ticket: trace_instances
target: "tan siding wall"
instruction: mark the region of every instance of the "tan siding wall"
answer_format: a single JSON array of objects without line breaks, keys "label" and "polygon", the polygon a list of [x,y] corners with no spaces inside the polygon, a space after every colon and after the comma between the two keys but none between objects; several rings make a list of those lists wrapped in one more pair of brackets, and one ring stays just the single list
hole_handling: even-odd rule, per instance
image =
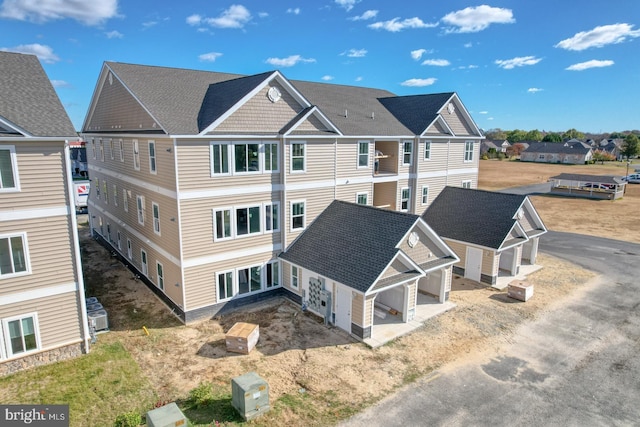
[{"label": "tan siding wall", "polygon": [[451,128],[455,135],[461,136],[462,135],[473,135],[473,131],[471,127],[467,121],[463,117],[461,112],[459,108],[456,108],[453,114],[449,114],[445,112],[442,115],[443,119],[446,121],[447,125]]},{"label": "tan siding wall", "polygon": [[[339,179],[346,179],[354,177],[371,177],[373,173],[374,157],[374,144],[372,140],[362,139],[364,140],[343,140],[339,141],[337,149],[338,151],[337,174]],[[368,142],[369,146],[368,167],[358,167],[359,157],[359,142]]]},{"label": "tan siding wall", "polygon": [[392,210],[396,210],[397,200],[397,195],[399,187],[396,182],[386,182],[382,183],[374,183],[373,206],[380,207]]},{"label": "tan siding wall", "polygon": [[364,313],[365,313],[364,306],[364,298],[362,294],[357,292],[353,293],[352,302],[351,319],[352,323],[360,326],[364,326],[365,322]]},{"label": "tan siding wall", "polygon": [[297,201],[305,201],[305,226],[308,227],[313,221],[334,199],[334,186],[329,187],[310,189],[306,190],[288,191],[286,195],[287,203],[283,210],[286,216],[286,221],[284,221],[282,226],[286,227],[287,233],[287,242],[285,242],[285,246],[292,242],[302,231],[291,231],[291,203]]},{"label": "tan siding wall", "polygon": [[408,294],[408,305],[407,309],[408,311],[415,310],[417,299],[417,282],[413,282],[412,284],[407,285],[406,289],[405,290]]},{"label": "tan siding wall", "polygon": [[296,172],[292,173],[290,169],[291,157],[291,143],[301,143],[302,141],[291,140],[287,141],[285,148],[285,170],[287,174],[287,184],[297,184],[312,181],[332,181],[335,176],[335,151],[334,140],[312,140],[306,141],[305,147],[306,165],[306,172]]},{"label": "tan siding wall", "polygon": [[381,277],[381,279],[383,279],[394,276],[407,271],[409,269],[402,262],[397,259],[391,263],[391,264],[384,272]]},{"label": "tan siding wall", "polygon": [[76,282],[77,274],[74,264],[73,251],[71,240],[70,217],[66,216],[59,216],[55,217],[30,219],[15,221],[0,221],[0,234],[4,234],[20,232],[26,232],[27,237],[28,253],[32,274],[5,279],[0,279],[0,296],[8,295],[16,291],[23,292],[45,287]]},{"label": "tan siding wall", "polygon": [[314,115],[309,117],[298,126],[294,129],[298,132],[301,131],[311,131],[309,132],[318,131],[323,131],[328,130],[326,126]]},{"label": "tan siding wall", "polygon": [[[292,292],[296,294],[301,295],[301,285],[297,288],[293,288],[289,285],[291,285],[291,264],[283,261],[281,263],[282,277],[283,283],[282,281],[282,286]],[[335,295],[335,291],[334,293],[333,295]],[[335,307],[335,300],[334,305]]]},{"label": "tan siding wall", "polygon": [[446,140],[430,139],[431,142],[430,159],[424,160],[425,142],[426,140],[421,140],[419,146],[418,173],[429,172],[446,171],[447,165],[449,148]]},{"label": "tan siding wall", "polygon": [[[482,249],[483,252],[482,257],[481,273],[486,275],[495,276],[497,273],[499,265],[499,255],[497,255],[492,251],[486,249]],[[455,265],[465,269],[466,255],[466,245],[445,239],[446,243],[453,249],[460,259]]]},{"label": "tan siding wall", "polygon": [[0,210],[24,210],[34,208],[58,207],[68,205],[66,182],[67,171],[64,162],[63,142],[41,142],[31,141],[27,143],[20,142],[16,143],[8,143],[0,141],[0,145],[14,146],[17,160],[18,178],[20,192],[4,192],[0,194]]},{"label": "tan siding wall", "polygon": [[478,168],[479,164],[479,152],[480,144],[478,140],[474,140],[473,157],[473,161],[467,162],[464,161],[465,140],[456,140],[451,142],[450,146],[449,169],[459,169]]},{"label": "tan siding wall", "polygon": [[375,297],[377,295],[371,295],[367,296],[364,302],[364,310],[363,327],[373,326],[372,322],[373,316],[373,312]]},{"label": "tan siding wall", "polygon": [[[251,132],[278,132],[298,114],[304,108],[278,83],[274,81],[269,85],[265,86],[262,90],[249,100],[215,129],[216,132],[228,132],[233,133],[234,131]],[[274,103],[269,100],[267,96],[267,92],[272,86],[278,88],[282,95],[281,99]]]},{"label": "tan siding wall", "polygon": [[113,78],[111,84],[107,78],[100,92],[100,96],[96,103],[96,107],[87,128],[89,130],[109,130],[116,129],[139,130],[143,129],[148,130],[155,129],[155,122],[144,109],[131,95],[117,79]]},{"label": "tan siding wall", "polygon": [[419,237],[419,241],[413,248],[408,245],[408,239],[403,240],[400,245],[400,249],[409,256],[412,260],[418,264],[420,264],[440,258],[444,256],[444,254],[419,227],[414,227],[413,231],[417,233]]},{"label": "tan siding wall", "polygon": [[373,190],[373,183],[359,183],[357,184],[353,184],[341,185],[337,187],[336,192],[336,199],[345,201],[353,203],[356,203],[358,193],[367,193],[367,203],[371,206],[373,202],[372,198]]},{"label": "tan siding wall", "polygon": [[62,294],[44,298],[35,299],[24,302],[0,306],[0,319],[32,313],[37,313],[39,330],[42,349],[45,349],[82,340],[82,332],[80,312],[77,292],[70,292]]},{"label": "tan siding wall", "polygon": [[523,218],[518,221],[519,223],[523,228],[527,232],[538,228],[534,219],[534,217],[532,213],[529,209],[523,208],[524,213]]},{"label": "tan siding wall", "polygon": [[427,134],[432,135],[437,135],[450,134],[449,130],[445,128],[446,127],[439,122],[441,121],[437,121],[427,132]]}]

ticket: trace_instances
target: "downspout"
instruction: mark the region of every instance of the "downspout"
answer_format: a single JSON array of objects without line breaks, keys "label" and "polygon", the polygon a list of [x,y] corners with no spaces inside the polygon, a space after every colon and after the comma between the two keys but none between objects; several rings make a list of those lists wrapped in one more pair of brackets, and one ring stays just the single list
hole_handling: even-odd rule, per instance
[{"label": "downspout", "polygon": [[337,177],[337,168],[338,148],[338,140],[336,137],[334,140],[334,194],[333,199],[336,200],[337,198],[337,184],[338,186]]},{"label": "downspout", "polygon": [[[280,180],[281,186],[282,202],[282,206],[283,218],[281,226],[282,251],[285,251],[287,248],[287,234],[286,230],[289,224],[286,213],[288,209],[286,193],[286,160],[287,153],[285,136],[281,135],[280,139],[282,143],[282,147],[281,174]],[[281,270],[281,274],[283,273]]]},{"label": "downspout", "polygon": [[187,310],[187,306],[184,269],[184,258],[183,249],[181,213],[180,192],[179,174],[177,144],[176,138],[173,138],[174,173],[175,174],[176,192],[177,216],[177,221],[179,244],[180,274],[180,281],[182,296],[182,307],[184,315],[184,323],[187,322],[186,314]]},{"label": "downspout", "polygon": [[75,206],[73,197],[74,193],[73,182],[71,175],[70,152],[69,141],[65,139],[64,146],[64,160],[66,181],[68,196],[67,204],[68,210],[68,214],[71,220],[71,229],[73,241],[73,249],[76,268],[77,284],[77,291],[80,304],[82,328],[85,353],[89,353],[90,336],[88,322],[86,307],[86,299],[82,268],[82,263],[79,244],[79,239],[77,219],[75,213],[71,211],[71,206]]},{"label": "downspout", "polygon": [[449,176],[449,165],[451,160],[450,159],[450,149],[451,139],[448,139],[447,142],[447,155],[446,170],[445,181],[445,185],[446,187],[449,183],[448,184]]}]

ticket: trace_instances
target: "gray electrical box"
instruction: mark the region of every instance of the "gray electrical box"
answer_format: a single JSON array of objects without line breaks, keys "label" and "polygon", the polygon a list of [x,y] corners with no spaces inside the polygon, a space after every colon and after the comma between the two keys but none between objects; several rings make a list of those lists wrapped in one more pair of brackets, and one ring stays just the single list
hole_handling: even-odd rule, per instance
[{"label": "gray electrical box", "polygon": [[187,426],[188,423],[186,418],[175,402],[173,402],[166,405],[147,412],[146,417],[146,423],[148,427],[172,427]]},{"label": "gray electrical box", "polygon": [[232,379],[232,405],[246,421],[250,420],[269,411],[269,387],[267,382],[254,372],[250,372],[241,376]]}]

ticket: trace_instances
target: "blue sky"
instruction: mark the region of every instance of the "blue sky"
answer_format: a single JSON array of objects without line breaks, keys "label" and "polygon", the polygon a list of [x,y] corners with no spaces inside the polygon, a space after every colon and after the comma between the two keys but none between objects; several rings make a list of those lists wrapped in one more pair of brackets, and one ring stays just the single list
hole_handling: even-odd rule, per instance
[{"label": "blue sky", "polygon": [[245,74],[252,74],[278,69],[288,78],[385,89],[399,95],[456,91],[478,125],[484,129],[565,131],[571,128],[594,133],[640,129],[640,0],[604,0],[468,1],[343,0],[295,1],[219,0],[178,2],[174,0],[0,0],[0,50],[37,54],[78,131],[81,127],[104,60]]}]

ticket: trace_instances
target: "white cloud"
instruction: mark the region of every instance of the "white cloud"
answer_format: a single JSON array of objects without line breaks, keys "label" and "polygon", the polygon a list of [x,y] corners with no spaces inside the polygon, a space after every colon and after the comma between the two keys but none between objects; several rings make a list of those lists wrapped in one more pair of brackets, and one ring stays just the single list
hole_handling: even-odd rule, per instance
[{"label": "white cloud", "polygon": [[423,61],[421,65],[440,66],[446,66],[451,65],[449,61],[445,59],[428,59],[424,61]]},{"label": "white cloud", "polygon": [[359,76],[354,79],[356,80],[354,81],[359,82],[363,80],[363,77],[361,76]]},{"label": "white cloud", "polygon": [[287,13],[298,15],[300,14],[301,10],[300,8],[288,8],[286,12]]},{"label": "white cloud", "polygon": [[377,10],[367,10],[361,15],[349,18],[347,19],[354,21],[359,21],[372,19],[376,17],[379,11]]},{"label": "white cloud", "polygon": [[533,56],[527,56],[525,57],[517,57],[512,59],[504,60],[496,60],[495,62],[500,68],[507,69],[512,69],[516,67],[520,67],[528,65],[534,65],[541,61],[541,58],[537,58]]},{"label": "white cloud", "polygon": [[401,83],[402,86],[417,87],[423,87],[433,85],[437,80],[436,78],[432,78],[420,79],[414,78],[405,81]]},{"label": "white cloud", "polygon": [[51,80],[52,85],[56,88],[71,87],[71,85],[67,82],[63,80]]},{"label": "white cloud", "polygon": [[200,61],[209,62],[213,62],[219,57],[223,55],[222,53],[214,52],[210,52],[208,53],[202,54],[198,56],[198,57]]},{"label": "white cloud", "polygon": [[366,56],[366,55],[368,51],[365,49],[349,49],[351,50],[342,53],[339,55],[343,56],[345,55],[349,57],[358,58]]},{"label": "white cloud", "polygon": [[58,56],[54,54],[52,48],[46,45],[36,44],[30,44],[26,45],[21,45],[11,48],[0,48],[0,51],[16,52],[18,53],[31,54],[37,56],[42,62],[49,63],[54,63],[60,60]]},{"label": "white cloud", "polygon": [[418,49],[410,52],[412,59],[417,60],[421,59],[421,57],[425,54],[429,53],[433,53],[433,50],[422,49]]},{"label": "white cloud", "polygon": [[481,111],[478,113],[484,115],[488,114],[488,111]]},{"label": "white cloud", "polygon": [[295,65],[299,63],[312,63],[317,61],[312,58],[304,58],[299,55],[292,55],[285,58],[275,58],[271,57],[266,60],[267,63],[278,67],[290,67]]},{"label": "white cloud", "polygon": [[73,19],[88,25],[98,25],[106,20],[117,16],[117,0],[86,1],[70,0],[5,0],[0,7],[0,17],[41,23],[48,21],[68,18]]},{"label": "white cloud", "polygon": [[335,3],[347,10],[345,11],[350,11],[354,6],[356,4],[360,2],[360,0],[335,0]]},{"label": "white cloud", "polygon": [[464,66],[459,66],[458,69],[476,69],[479,67],[476,65],[470,64],[472,65]]},{"label": "white cloud", "polygon": [[197,26],[201,24],[202,20],[203,19],[201,15],[195,14],[193,14],[186,18],[186,23],[193,26]]},{"label": "white cloud", "polygon": [[328,75],[323,75],[325,76],[321,77],[321,80],[325,81],[329,81],[334,80],[334,76]]},{"label": "white cloud", "polygon": [[107,32],[105,33],[106,37],[110,39],[117,38],[123,38],[124,36],[123,34],[116,30],[112,30],[114,31]]},{"label": "white cloud", "polygon": [[585,62],[574,64],[566,68],[566,70],[577,71],[581,71],[592,68],[597,68],[606,67],[614,65],[614,61],[610,60],[591,60]]},{"label": "white cloud", "polygon": [[243,28],[245,24],[251,20],[251,15],[248,9],[241,5],[233,5],[226,9],[218,18],[207,18],[203,20],[210,25],[217,28]]},{"label": "white cloud", "polygon": [[473,43],[469,42],[467,44],[466,42],[463,46],[466,48],[471,48],[473,45]]},{"label": "white cloud", "polygon": [[599,26],[589,31],[576,33],[573,37],[561,41],[554,46],[568,50],[581,51],[593,47],[602,47],[611,44],[615,44],[623,42],[630,38],[640,37],[640,30],[632,30],[633,25],[624,23],[618,24]]},{"label": "white cloud", "polygon": [[449,33],[454,32],[461,33],[478,32],[487,28],[492,24],[497,24],[514,23],[513,12],[509,9],[492,7],[485,5],[474,7],[470,7],[454,12],[449,13],[442,18],[443,22],[456,28],[446,29]]},{"label": "white cloud", "polygon": [[527,90],[528,93],[536,93],[544,90],[540,88],[538,88],[532,87]]},{"label": "white cloud", "polygon": [[258,15],[258,17],[263,18],[265,18],[269,16],[270,15],[266,12],[259,12]]},{"label": "white cloud", "polygon": [[381,21],[368,25],[368,27],[373,29],[380,30],[380,29],[392,32],[399,32],[405,29],[428,28],[432,28],[439,25],[436,23],[424,23],[421,19],[417,17],[409,18],[402,20],[396,17],[391,20],[387,21]]}]

